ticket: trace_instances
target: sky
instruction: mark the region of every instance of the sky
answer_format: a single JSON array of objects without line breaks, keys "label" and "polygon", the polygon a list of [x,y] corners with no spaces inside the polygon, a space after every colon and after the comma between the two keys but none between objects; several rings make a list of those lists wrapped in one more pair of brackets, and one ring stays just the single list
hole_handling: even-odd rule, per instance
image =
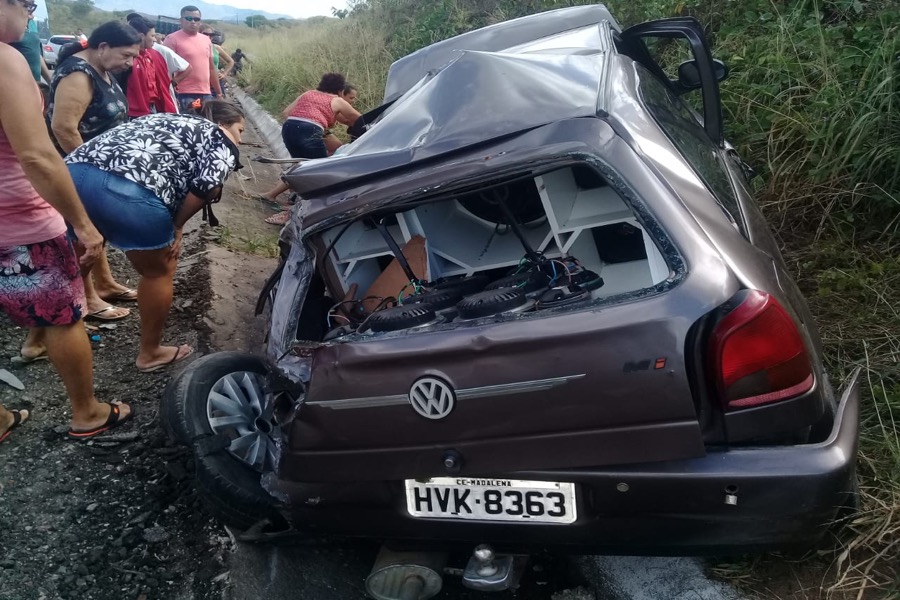
[{"label": "sky", "polygon": [[263,4],[257,0],[205,0],[214,4],[225,4],[241,8],[263,8],[267,13],[284,14],[297,18],[306,18],[314,16],[332,16],[332,7],[340,9],[346,8],[347,0],[267,0]]}]

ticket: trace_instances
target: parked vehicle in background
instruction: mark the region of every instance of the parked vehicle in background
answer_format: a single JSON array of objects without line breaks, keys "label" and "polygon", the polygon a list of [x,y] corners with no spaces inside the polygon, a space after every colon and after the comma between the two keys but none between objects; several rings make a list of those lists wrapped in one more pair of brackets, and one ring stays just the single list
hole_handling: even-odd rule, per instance
[{"label": "parked vehicle in background", "polygon": [[56,67],[58,60],[58,54],[60,49],[67,44],[73,42],[78,41],[78,37],[73,35],[52,35],[43,46],[44,54],[44,59],[47,64],[48,68],[53,69]]},{"label": "parked vehicle in background", "polygon": [[[439,585],[444,552],[464,547],[475,552],[461,568],[464,585],[485,591],[509,588],[523,571],[521,557],[536,547],[587,553],[666,554],[736,553],[817,543],[842,510],[854,507],[859,393],[857,374],[836,391],[829,381],[815,324],[752,194],[752,171],[725,140],[719,86],[728,70],[712,58],[702,25],[693,18],[662,19],[622,30],[603,5],[563,9],[501,23],[429,46],[392,64],[382,106],[364,116],[374,125],[335,157],[301,163],[284,176],[304,201],[282,233],[283,262],[260,299],[273,302],[265,359],[229,351],[196,360],[172,381],[162,405],[174,437],[194,446],[199,487],[218,515],[254,539],[327,534],[379,538],[391,549],[379,556],[367,587],[375,598],[398,598],[390,584],[420,577]],[[695,110],[684,98],[699,91]]]}]

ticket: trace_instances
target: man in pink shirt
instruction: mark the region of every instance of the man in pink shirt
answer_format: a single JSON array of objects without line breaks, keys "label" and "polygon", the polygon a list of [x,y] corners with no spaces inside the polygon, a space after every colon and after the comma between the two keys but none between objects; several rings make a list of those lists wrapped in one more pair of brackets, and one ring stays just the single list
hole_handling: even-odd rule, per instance
[{"label": "man in pink shirt", "polygon": [[201,13],[197,7],[189,5],[181,8],[181,30],[168,35],[164,41],[164,45],[172,50],[188,62],[191,68],[189,73],[177,84],[176,93],[181,109],[185,110],[197,99],[207,99],[215,97],[223,97],[216,69],[214,64],[212,44],[208,36],[200,35]]}]

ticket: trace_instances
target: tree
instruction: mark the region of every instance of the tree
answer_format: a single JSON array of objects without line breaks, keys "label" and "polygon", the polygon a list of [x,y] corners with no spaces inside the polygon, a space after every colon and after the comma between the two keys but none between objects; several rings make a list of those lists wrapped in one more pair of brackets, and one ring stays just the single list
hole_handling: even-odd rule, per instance
[{"label": "tree", "polygon": [[268,20],[265,16],[261,15],[254,15],[246,17],[245,21],[247,25],[252,28],[256,28],[263,27],[267,26]]}]

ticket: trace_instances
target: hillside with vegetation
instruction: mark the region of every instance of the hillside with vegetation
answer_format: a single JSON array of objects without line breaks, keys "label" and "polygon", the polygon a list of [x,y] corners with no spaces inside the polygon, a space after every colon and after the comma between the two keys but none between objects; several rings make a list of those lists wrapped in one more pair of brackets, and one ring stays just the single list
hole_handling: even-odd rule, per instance
[{"label": "hillside with vegetation", "polygon": [[[865,390],[859,469],[862,503],[861,512],[840,537],[812,556],[766,556],[719,563],[714,571],[767,598],[900,598],[900,349],[900,86],[900,3],[896,0],[729,0],[610,0],[607,4],[622,26],[662,17],[693,16],[706,26],[716,56],[728,64],[732,73],[722,88],[728,138],[761,176],[755,179],[761,204],[783,244],[787,258],[819,322],[836,386],[856,367],[862,367]],[[254,61],[242,75],[242,84],[276,116],[300,92],[315,86],[322,71],[341,71],[360,88],[363,109],[379,105],[389,64],[395,59],[428,44],[485,25],[531,13],[588,2],[565,0],[358,0],[331,19],[317,19],[280,29],[230,31],[229,48],[241,47]],[[795,588],[772,586],[772,580],[797,581]]]}]

